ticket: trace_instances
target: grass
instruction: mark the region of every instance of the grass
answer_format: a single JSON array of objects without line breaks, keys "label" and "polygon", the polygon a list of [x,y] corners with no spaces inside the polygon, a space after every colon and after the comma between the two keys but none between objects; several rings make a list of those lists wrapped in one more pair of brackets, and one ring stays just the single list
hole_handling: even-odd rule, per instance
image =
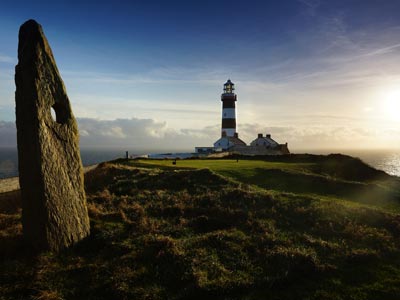
[{"label": "grass", "polygon": [[379,208],[389,209],[395,212],[400,212],[399,200],[400,196],[400,181],[368,166],[357,159],[341,155],[320,156],[308,155],[284,157],[269,157],[271,161],[254,158],[250,159],[226,159],[178,160],[176,165],[173,165],[171,160],[138,160],[130,161],[128,165],[139,167],[160,168],[165,170],[178,169],[192,169],[207,168],[216,173],[242,183],[248,184],[263,189],[307,195],[313,195],[356,202]]},{"label": "grass", "polygon": [[[85,180],[92,231],[90,237],[71,248],[57,254],[47,253],[32,256],[21,240],[20,210],[18,201],[1,202],[0,211],[1,272],[0,299],[352,299],[357,300],[400,299],[400,215],[395,211],[399,208],[398,180],[347,157],[299,157],[228,160],[197,160],[179,161],[173,166],[171,161],[133,160],[121,160],[103,164],[86,174]],[[353,193],[362,195],[371,188],[368,201],[351,197]],[[355,165],[364,172],[351,169]],[[313,184],[307,185],[311,177]]]}]

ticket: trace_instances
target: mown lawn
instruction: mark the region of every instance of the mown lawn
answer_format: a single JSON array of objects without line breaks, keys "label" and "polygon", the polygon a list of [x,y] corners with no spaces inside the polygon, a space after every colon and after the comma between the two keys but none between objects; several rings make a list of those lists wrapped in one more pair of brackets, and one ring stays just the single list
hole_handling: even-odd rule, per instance
[{"label": "mown lawn", "polygon": [[145,164],[149,166],[158,167],[181,168],[192,168],[197,169],[208,168],[214,171],[223,173],[231,171],[238,171],[250,174],[252,174],[252,170],[257,168],[268,169],[281,169],[291,171],[289,170],[306,171],[311,170],[316,163],[307,163],[303,162],[295,163],[280,162],[257,160],[251,160],[239,158],[233,158],[231,159],[195,159],[177,160],[176,165],[172,164],[173,160],[159,159],[161,160],[151,159],[147,159],[131,160],[130,163],[134,165],[138,165]]},{"label": "mown lawn", "polygon": [[[281,158],[282,161],[268,161],[264,160],[236,158],[228,159],[205,159],[177,160],[175,165],[169,160],[132,160],[126,163],[131,166],[170,169],[179,169],[183,168],[196,169],[207,168],[218,174],[228,177],[238,182],[249,184],[262,189],[337,199],[359,203],[400,213],[400,181],[386,175],[367,166],[360,161],[349,157],[336,155],[329,159],[309,162],[301,155],[298,160]],[[280,158],[272,158],[276,160]]]}]

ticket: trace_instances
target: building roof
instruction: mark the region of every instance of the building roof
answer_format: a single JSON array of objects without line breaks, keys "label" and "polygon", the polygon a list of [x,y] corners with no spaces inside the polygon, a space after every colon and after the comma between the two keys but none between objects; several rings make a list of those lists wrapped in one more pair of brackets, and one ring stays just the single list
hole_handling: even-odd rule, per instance
[{"label": "building roof", "polygon": [[237,137],[227,137],[229,141],[235,145],[246,145],[246,143]]},{"label": "building roof", "polygon": [[234,85],[233,81],[232,83],[230,79],[229,78],[226,83],[223,85],[229,85],[227,84]]},{"label": "building roof", "polygon": [[254,140],[249,144],[252,146],[276,146],[279,144],[276,141],[271,138],[272,137],[266,136],[268,137],[259,137]]},{"label": "building roof", "polygon": [[234,146],[241,145],[246,146],[246,143],[237,137],[223,136],[214,143],[214,147],[217,148],[221,148],[225,150],[229,149],[229,148]]}]

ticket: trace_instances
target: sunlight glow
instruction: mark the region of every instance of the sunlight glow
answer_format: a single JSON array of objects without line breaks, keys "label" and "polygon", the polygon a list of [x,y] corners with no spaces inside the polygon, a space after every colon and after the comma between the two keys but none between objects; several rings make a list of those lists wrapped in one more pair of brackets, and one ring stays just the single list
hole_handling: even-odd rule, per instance
[{"label": "sunlight glow", "polygon": [[384,94],[383,111],[386,117],[391,120],[394,121],[400,121],[400,87],[399,89],[395,89],[389,90]]}]

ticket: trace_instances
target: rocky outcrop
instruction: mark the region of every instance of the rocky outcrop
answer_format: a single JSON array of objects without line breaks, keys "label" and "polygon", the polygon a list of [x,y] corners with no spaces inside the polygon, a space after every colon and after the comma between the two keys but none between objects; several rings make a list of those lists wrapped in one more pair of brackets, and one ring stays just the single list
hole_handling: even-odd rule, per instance
[{"label": "rocky outcrop", "polygon": [[[79,138],[77,124],[72,112],[68,96],[54,59],[51,49],[40,25],[35,20],[29,20],[21,26],[19,33],[18,60],[15,77],[16,89],[16,116],[19,168],[19,176],[22,198],[22,218],[24,238],[38,250],[52,250],[56,251],[69,246],[80,240],[88,235],[90,228],[85,195],[83,177],[83,172],[78,143]],[[55,113],[55,120],[52,116],[52,109]]]}]

